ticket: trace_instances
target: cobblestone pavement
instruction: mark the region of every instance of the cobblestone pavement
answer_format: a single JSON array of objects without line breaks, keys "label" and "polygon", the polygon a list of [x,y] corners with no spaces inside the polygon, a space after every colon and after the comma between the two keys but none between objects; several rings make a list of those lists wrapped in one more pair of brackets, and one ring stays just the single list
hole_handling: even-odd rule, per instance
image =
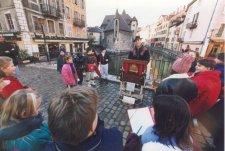
[{"label": "cobblestone pavement", "polygon": [[[124,141],[131,130],[130,124],[128,118],[127,109],[134,108],[134,106],[128,105],[123,103],[119,98],[119,83],[106,81],[107,80],[96,80],[96,88],[99,93],[100,97],[98,108],[99,117],[104,121],[107,128],[116,126],[119,130],[123,132]],[[47,110],[50,100],[55,97],[59,96],[59,93],[65,89],[64,85],[63,85],[59,75],[56,70],[52,69],[46,69],[39,67],[24,67],[20,69],[21,71],[20,80],[25,84],[35,89],[39,94],[42,98],[41,110],[43,114],[46,121],[47,121]],[[147,106],[151,104],[152,93],[145,89],[145,94],[143,104],[135,106],[138,107]]]},{"label": "cobblestone pavement", "polygon": [[[134,106],[128,105],[122,102],[119,98],[119,83],[102,80],[96,80],[96,88],[100,96],[99,104],[98,105],[98,109],[99,117],[104,120],[106,128],[112,127],[116,127],[123,132],[124,143],[126,138],[131,131],[131,129],[128,117],[127,110],[133,108],[145,107],[150,105],[152,100],[152,93],[148,90],[144,90],[144,97],[143,104],[138,105]],[[20,68],[21,74],[19,78],[23,83],[32,88],[35,89],[42,98],[41,112],[42,112],[45,120],[47,121],[47,110],[50,100],[59,95],[65,88],[60,77],[60,76],[54,68],[47,68],[40,66],[36,67],[32,65],[33,66],[28,66]],[[199,124],[201,131],[195,130],[194,136],[199,143],[204,147],[212,144],[212,140],[211,135],[201,126],[201,122]]]}]

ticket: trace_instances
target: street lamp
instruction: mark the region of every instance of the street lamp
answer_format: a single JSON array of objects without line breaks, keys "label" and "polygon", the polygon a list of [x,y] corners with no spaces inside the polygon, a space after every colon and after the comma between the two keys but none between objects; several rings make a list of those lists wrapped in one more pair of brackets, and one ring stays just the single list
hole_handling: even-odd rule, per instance
[{"label": "street lamp", "polygon": [[50,58],[49,51],[47,48],[46,38],[43,26],[43,24],[41,24],[41,28],[43,36],[44,42],[44,44],[45,48],[44,46],[47,58],[47,61],[50,62]]}]

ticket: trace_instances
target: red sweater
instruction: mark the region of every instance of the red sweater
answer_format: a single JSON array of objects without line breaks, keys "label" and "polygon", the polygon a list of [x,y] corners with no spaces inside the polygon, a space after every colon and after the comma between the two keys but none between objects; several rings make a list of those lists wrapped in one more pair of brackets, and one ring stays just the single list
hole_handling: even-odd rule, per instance
[{"label": "red sweater", "polygon": [[214,106],[219,96],[221,87],[220,74],[218,71],[204,71],[206,72],[202,72],[195,74],[195,76],[191,78],[196,85],[197,85],[198,91],[198,96],[194,100],[189,102],[191,112],[192,116],[196,117],[200,115],[208,110],[213,106]]},{"label": "red sweater", "polygon": [[3,99],[7,99],[11,94],[17,90],[21,89],[26,88],[26,87],[22,85],[16,77],[10,76],[8,76],[3,79],[5,80],[9,80],[10,82],[10,84],[4,87],[0,93],[0,95]]}]

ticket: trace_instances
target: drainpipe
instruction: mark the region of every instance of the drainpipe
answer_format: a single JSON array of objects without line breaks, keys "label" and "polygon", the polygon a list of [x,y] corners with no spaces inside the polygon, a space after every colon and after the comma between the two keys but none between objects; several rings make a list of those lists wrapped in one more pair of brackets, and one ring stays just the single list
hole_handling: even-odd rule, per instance
[{"label": "drainpipe", "polygon": [[212,20],[215,13],[216,8],[218,3],[218,0],[217,0],[213,11],[212,15],[210,19],[210,22],[209,22],[205,36],[203,40],[203,43],[200,50],[200,54],[201,54],[203,50],[202,49],[204,44],[207,37],[207,34],[211,25]]}]

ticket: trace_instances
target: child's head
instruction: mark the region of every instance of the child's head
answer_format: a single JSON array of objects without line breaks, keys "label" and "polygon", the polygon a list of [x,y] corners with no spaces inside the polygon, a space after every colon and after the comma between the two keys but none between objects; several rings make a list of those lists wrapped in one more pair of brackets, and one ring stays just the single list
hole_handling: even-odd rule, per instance
[{"label": "child's head", "polygon": [[73,63],[73,59],[72,56],[65,56],[65,62],[68,63]]},{"label": "child's head", "polygon": [[214,70],[215,66],[215,61],[211,59],[202,59],[198,61],[196,68],[196,72],[202,72],[212,70]]},{"label": "child's head", "polygon": [[156,95],[177,95],[183,98],[188,102],[193,100],[193,99],[197,97],[198,91],[196,84],[191,80],[186,78],[179,79],[175,79],[171,78],[172,79],[167,79],[161,82],[157,88],[156,91]]},{"label": "child's head", "polygon": [[224,64],[224,53],[219,53],[218,55],[217,53],[217,58],[215,60],[217,64]]},{"label": "child's head", "polygon": [[155,131],[155,132],[159,137],[161,139],[168,139],[172,140],[172,138],[175,138],[176,144],[181,148],[188,144],[189,140],[189,132],[188,130],[189,124],[191,117],[188,105],[184,99],[178,96],[174,95],[160,95],[155,97],[153,101],[154,115],[155,127],[154,125]]},{"label": "child's head", "polygon": [[9,76],[13,74],[15,71],[15,67],[11,58],[9,57],[4,56],[0,56],[0,68],[1,72],[2,72],[6,75],[4,76]]},{"label": "child's head", "polygon": [[41,102],[41,100],[37,98],[37,97],[33,91],[25,89],[21,89],[16,91],[4,102],[2,112],[1,119],[1,123],[0,123],[2,127],[7,127],[9,121],[12,120],[20,120],[34,116],[36,116],[38,113]]},{"label": "child's head", "polygon": [[98,118],[97,113],[97,109],[98,95],[96,91],[93,88],[81,86],[82,87],[77,87],[73,89],[67,90],[61,94],[61,96],[57,99],[52,101],[49,106],[48,113],[48,122],[49,128],[52,133],[53,136],[56,140],[64,142],[68,144],[76,145],[83,141],[84,140],[93,132],[94,132],[97,125],[97,120]]}]

